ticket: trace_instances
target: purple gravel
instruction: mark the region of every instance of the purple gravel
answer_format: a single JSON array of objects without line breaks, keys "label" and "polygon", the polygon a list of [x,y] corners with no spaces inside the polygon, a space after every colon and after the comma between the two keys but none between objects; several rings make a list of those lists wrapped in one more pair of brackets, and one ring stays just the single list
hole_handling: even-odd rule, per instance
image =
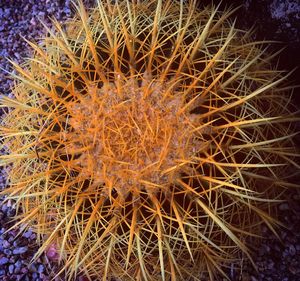
[{"label": "purple gravel", "polygon": [[[12,70],[9,63],[8,64],[7,57],[19,63],[22,63],[24,58],[29,56],[29,52],[27,44],[22,38],[23,37],[29,40],[37,40],[44,35],[44,29],[39,21],[40,19],[49,26],[51,26],[51,22],[50,18],[55,18],[60,22],[62,22],[73,15],[73,8],[70,0],[26,0],[0,0],[0,67],[8,71]],[[11,85],[11,80],[7,79],[7,76],[1,70],[0,75],[0,93],[5,94],[9,93],[9,89]],[[83,2],[88,6],[91,6],[94,0],[87,0]]]},{"label": "purple gravel", "polygon": [[[7,59],[8,58],[20,64],[24,63],[24,58],[30,57],[30,51],[29,47],[22,37],[32,41],[37,41],[44,36],[45,31],[39,20],[41,20],[51,28],[51,22],[50,18],[56,18],[59,22],[63,22],[74,14],[73,8],[70,0],[0,0],[0,69],[8,71],[12,71],[11,66]],[[17,230],[6,232],[12,225],[11,220],[16,212],[13,202],[10,201],[3,203],[4,198],[0,198],[0,281],[49,281],[53,276],[53,272],[58,271],[57,265],[51,264],[43,254],[36,262],[30,264],[31,260],[38,248],[36,244],[36,236],[30,229],[21,235],[17,235]],[[0,94],[10,95],[10,89],[12,82],[4,71],[0,70]],[[0,190],[6,187],[5,171],[0,168]],[[94,3],[94,0],[87,0],[83,2],[89,7]],[[61,281],[61,278],[56,278],[55,281]]]}]

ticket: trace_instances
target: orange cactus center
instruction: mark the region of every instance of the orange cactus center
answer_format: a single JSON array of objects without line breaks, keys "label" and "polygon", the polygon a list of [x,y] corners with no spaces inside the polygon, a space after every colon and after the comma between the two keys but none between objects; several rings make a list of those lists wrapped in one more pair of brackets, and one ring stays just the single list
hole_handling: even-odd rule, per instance
[{"label": "orange cactus center", "polygon": [[163,190],[176,178],[181,167],[190,162],[189,160],[196,150],[200,142],[197,138],[197,131],[193,124],[197,115],[181,113],[185,102],[177,92],[169,92],[168,83],[162,83],[144,78],[141,86],[131,78],[125,82],[107,83],[100,88],[93,86],[89,86],[88,94],[82,102],[71,105],[71,117],[69,122],[73,129],[68,143],[72,144],[66,147],[69,152],[88,149],[77,158],[76,163],[81,177],[93,179],[92,186],[102,185],[106,186],[107,196],[114,188],[123,199],[131,192],[137,194],[143,190],[149,193],[155,193],[159,190]]}]

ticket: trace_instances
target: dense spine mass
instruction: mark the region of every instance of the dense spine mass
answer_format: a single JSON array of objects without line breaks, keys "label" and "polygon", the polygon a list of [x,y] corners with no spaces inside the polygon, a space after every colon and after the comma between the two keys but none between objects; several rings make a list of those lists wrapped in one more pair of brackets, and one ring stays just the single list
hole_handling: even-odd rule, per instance
[{"label": "dense spine mass", "polygon": [[205,272],[213,279],[217,271],[225,275],[222,267],[240,258],[242,254],[252,259],[244,241],[247,237],[259,234],[259,226],[264,222],[272,229],[277,222],[272,216],[272,209],[286,188],[293,186],[288,180],[293,166],[299,168],[293,159],[298,155],[292,140],[294,115],[290,110],[290,87],[285,85],[286,76],[271,67],[272,56],[268,56],[262,43],[251,41],[249,32],[238,30],[228,18],[231,12],[220,12],[211,6],[198,11],[194,1],[126,1],[97,1],[96,8],[86,11],[79,1],[77,16],[63,27],[54,20],[55,31],[48,29],[48,36],[39,44],[29,43],[35,52],[23,67],[14,64],[18,74],[11,74],[19,81],[13,89],[14,98],[1,97],[1,107],[9,108],[1,123],[2,145],[8,154],[1,156],[1,165],[9,165],[9,187],[5,191],[20,209],[20,221],[36,231],[42,242],[38,257],[51,243],[56,245],[68,281],[82,271],[91,281],[111,277],[128,280],[196,280]]}]

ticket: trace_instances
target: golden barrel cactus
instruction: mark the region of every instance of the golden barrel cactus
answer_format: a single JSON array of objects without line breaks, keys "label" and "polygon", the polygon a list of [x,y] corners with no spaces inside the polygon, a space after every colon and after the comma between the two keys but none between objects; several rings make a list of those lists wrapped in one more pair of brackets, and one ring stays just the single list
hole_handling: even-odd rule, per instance
[{"label": "golden barrel cactus", "polygon": [[251,259],[251,254],[245,242],[248,237],[259,235],[260,226],[265,223],[274,231],[273,207],[278,203],[284,190],[293,185],[287,181],[296,165],[294,158],[297,152],[292,140],[294,116],[290,108],[290,87],[285,84],[286,76],[271,66],[273,55],[268,55],[263,42],[252,42],[250,33],[237,29],[229,18],[231,11],[220,12],[217,8],[209,7],[199,10],[194,1],[98,1],[94,9],[86,10],[81,2],[76,4],[77,15],[63,26],[54,20],[55,31],[47,28],[48,34],[39,45],[29,42],[33,49],[33,56],[22,66],[14,64],[17,74],[10,74],[18,81],[13,89],[13,98],[2,96],[1,107],[7,109],[1,124],[2,146],[7,153],[1,156],[1,166],[8,166],[9,187],[3,192],[16,201],[19,210],[18,223],[34,229],[41,245],[36,258],[51,245],[55,244],[66,280],[73,280],[79,274],[83,274],[90,280],[106,280],[110,278],[121,280],[199,280],[206,272],[211,280],[218,273],[226,275],[223,268],[237,260],[243,255]]}]

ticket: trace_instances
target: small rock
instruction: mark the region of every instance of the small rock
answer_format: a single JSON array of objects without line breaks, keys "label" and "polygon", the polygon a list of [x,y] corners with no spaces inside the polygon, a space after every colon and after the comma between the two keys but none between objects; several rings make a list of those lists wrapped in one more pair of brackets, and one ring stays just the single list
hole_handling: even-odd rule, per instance
[{"label": "small rock", "polygon": [[29,270],[25,267],[24,267],[22,268],[21,269],[21,273],[26,274],[28,271]]},{"label": "small rock", "polygon": [[10,249],[4,249],[4,251],[3,251],[5,255],[10,256],[12,252]]},{"label": "small rock", "polygon": [[295,245],[290,245],[289,248],[289,254],[290,252],[291,256],[294,256],[296,254],[296,250],[294,246]]},{"label": "small rock", "polygon": [[29,267],[29,271],[32,272],[36,272],[37,270],[36,266],[33,264],[32,263]]},{"label": "small rock", "polygon": [[45,269],[44,266],[45,265],[40,264],[38,267],[38,271],[37,269],[38,273],[43,273]]},{"label": "small rock", "polygon": [[15,274],[19,274],[21,270],[22,263],[19,259],[15,264],[14,274],[15,272]]},{"label": "small rock", "polygon": [[9,268],[9,273],[12,274],[14,273],[14,267],[16,267],[12,264],[10,264],[8,270]]},{"label": "small rock", "polygon": [[57,249],[56,244],[52,243],[53,244],[50,244],[48,248],[46,250],[46,255],[50,260],[55,261],[53,260],[58,260],[59,256]]},{"label": "small rock", "polygon": [[296,268],[293,266],[289,266],[288,268],[290,272],[294,275],[298,274],[300,271],[300,269]]},{"label": "small rock", "polygon": [[22,254],[26,252],[27,252],[28,248],[29,247],[25,246],[23,247],[19,247],[14,249],[13,252],[14,255]]},{"label": "small rock", "polygon": [[6,240],[4,240],[3,243],[3,247],[6,248],[10,248],[11,244]]},{"label": "small rock", "polygon": [[0,258],[0,265],[3,265],[8,263],[9,259],[6,257],[4,256]]},{"label": "small rock", "polygon": [[284,211],[289,210],[289,206],[288,203],[283,203],[279,205],[279,210]]},{"label": "small rock", "polygon": [[30,238],[32,234],[32,230],[27,230],[29,231],[24,232],[22,236],[23,237],[29,239]]},{"label": "small rock", "polygon": [[274,266],[274,262],[272,261],[270,261],[267,266],[267,269],[271,270],[271,268],[272,270]]}]

